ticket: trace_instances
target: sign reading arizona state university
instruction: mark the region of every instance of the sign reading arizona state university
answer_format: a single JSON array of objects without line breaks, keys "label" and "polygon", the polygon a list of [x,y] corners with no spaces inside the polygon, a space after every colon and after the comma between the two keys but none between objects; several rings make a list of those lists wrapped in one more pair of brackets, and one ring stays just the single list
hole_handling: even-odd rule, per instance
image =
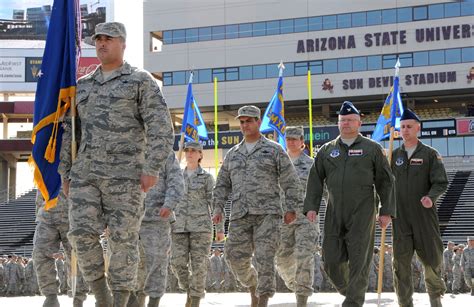
[{"label": "sign reading arizona state university", "polygon": [[[345,35],[334,37],[324,37],[312,39],[298,40],[297,47],[297,53],[303,53],[353,49],[357,48],[358,44],[362,43],[368,48],[372,47],[396,45],[398,44],[402,45],[407,43],[407,30],[393,30],[395,31],[375,32],[367,33],[361,36],[357,35]],[[414,29],[416,43],[422,43],[434,41],[444,41],[471,38],[474,25],[466,24],[452,25]],[[364,42],[358,42],[359,36]]]}]

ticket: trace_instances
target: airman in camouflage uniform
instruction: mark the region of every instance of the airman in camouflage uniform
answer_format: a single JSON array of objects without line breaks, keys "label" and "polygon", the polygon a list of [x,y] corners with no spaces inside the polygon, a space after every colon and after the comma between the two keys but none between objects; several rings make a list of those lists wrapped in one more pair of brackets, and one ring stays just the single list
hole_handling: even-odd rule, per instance
[{"label": "airman in camouflage uniform", "polygon": [[27,264],[25,268],[25,284],[24,295],[30,295],[28,296],[37,295],[39,292],[39,287],[37,279],[36,271],[34,267],[34,264],[33,259],[30,259]]},{"label": "airman in camouflage uniform", "polygon": [[18,296],[21,291],[21,281],[23,277],[21,275],[21,271],[16,261],[17,256],[13,255],[9,255],[7,264],[5,265],[6,287],[6,296]]},{"label": "airman in camouflage uniform", "polygon": [[70,220],[70,229],[68,237],[77,254],[78,264],[85,280],[90,284],[98,305],[107,306],[113,302],[105,278],[104,258],[100,242],[99,236],[107,226],[110,233],[107,244],[111,254],[108,276],[115,306],[126,306],[131,292],[135,288],[139,257],[138,246],[139,230],[144,211],[144,194],[156,183],[159,170],[164,164],[172,148],[173,132],[169,111],[156,81],[150,73],[133,67],[123,60],[126,35],[124,24],[116,22],[97,24],[93,38],[95,43],[97,56],[101,63],[94,71],[78,80],[76,93],[78,149],[76,161],[71,161],[71,149],[67,144],[71,138],[71,125],[67,119],[65,125],[59,170],[63,180],[64,189],[71,202],[69,214]]},{"label": "airman in camouflage uniform", "polygon": [[[275,269],[274,258],[279,245],[280,238],[281,218],[283,211],[280,191],[284,192],[286,205],[285,222],[290,224],[297,217],[295,212],[302,202],[302,195],[298,175],[287,154],[279,144],[269,140],[260,134],[259,129],[261,123],[260,116],[260,110],[254,106],[244,106],[239,109],[237,118],[240,122],[240,127],[244,137],[243,141],[229,150],[220,169],[214,191],[215,212],[213,221],[218,222],[223,220],[224,207],[229,195],[232,193],[232,204],[228,237],[225,243],[225,256],[236,278],[246,287],[250,288],[252,302],[252,306],[267,306],[269,298],[275,293]],[[256,269],[252,266],[251,261],[253,255],[256,259]]]},{"label": "airman in camouflage uniform", "polygon": [[393,254],[392,253],[392,248],[390,245],[386,245],[385,255],[384,260],[383,281],[383,291],[386,292],[393,292],[394,290],[393,279],[392,258]]},{"label": "airman in camouflage uniform", "polygon": [[474,296],[474,236],[470,236],[467,238],[468,246],[468,247],[464,249],[463,254],[461,260],[461,266],[463,270],[464,274],[464,278],[467,285],[468,285],[471,290],[471,296]]},{"label": "airman in camouflage uniform", "polygon": [[[282,224],[280,246],[276,254],[275,261],[278,272],[289,289],[296,294],[297,302],[297,307],[302,307],[306,306],[308,297],[312,295],[313,291],[314,265],[314,255],[316,251],[316,243],[318,239],[319,225],[318,221],[313,223],[308,220],[303,213],[303,203],[301,202],[298,206],[296,213],[296,219],[291,225]],[[286,134],[287,151],[300,179],[300,190],[302,201],[304,198],[309,171],[313,163],[313,159],[304,153],[304,132],[303,127],[287,127]]]},{"label": "airman in camouflage uniform", "polygon": [[367,292],[376,292],[377,290],[377,286],[378,280],[377,275],[378,277],[378,253],[379,251],[377,247],[374,247],[374,253],[372,261],[370,263],[369,275],[368,288]]},{"label": "airman in camouflage uniform", "polygon": [[452,270],[453,272],[453,294],[459,294],[462,288],[462,281],[463,275],[461,263],[462,254],[463,254],[464,245],[460,244],[454,248],[454,252],[453,261],[454,265]]},{"label": "airman in camouflage uniform", "polygon": [[313,284],[314,292],[320,292],[322,291],[323,281],[322,269],[321,256],[319,251],[317,251],[314,256],[314,279]]},{"label": "airman in camouflage uniform", "polygon": [[5,287],[5,271],[4,264],[6,259],[0,257],[0,296],[2,296],[4,295]]},{"label": "airman in camouflage uniform", "polygon": [[220,291],[221,289],[221,285],[223,281],[224,274],[223,267],[223,260],[221,256],[221,252],[220,249],[216,248],[210,258],[210,264],[208,278],[208,287],[206,288],[216,291]]},{"label": "airman in camouflage uniform", "polygon": [[68,284],[67,283],[67,271],[65,265],[64,258],[62,253],[57,253],[54,255],[55,259],[55,264],[57,273],[59,280],[59,285],[60,293],[63,294],[67,293]]},{"label": "airman in camouflage uniform", "polygon": [[168,272],[169,258],[171,246],[171,223],[174,222],[172,211],[183,196],[184,182],[181,168],[174,152],[171,152],[168,157],[164,166],[160,169],[158,182],[147,194],[145,200],[145,215],[142,221],[140,229],[140,243],[143,254],[143,272],[138,272],[138,282],[137,295],[138,306],[144,306],[145,295],[150,297],[148,307],[158,306],[160,299],[166,291],[166,284],[168,276]]},{"label": "airman in camouflage uniform", "polygon": [[447,290],[442,276],[443,254],[443,244],[440,232],[436,204],[437,199],[446,191],[448,184],[447,175],[440,156],[436,150],[422,143],[418,138],[421,127],[419,117],[409,109],[405,109],[400,121],[400,128],[403,144],[392,152],[392,171],[396,179],[396,189],[397,218],[393,223],[393,258],[394,284],[400,306],[413,306],[412,298],[413,290],[410,280],[412,274],[410,264],[415,251],[423,265],[426,285],[432,306],[441,306],[441,297]]},{"label": "airman in camouflage uniform", "polygon": [[312,222],[317,219],[325,185],[328,191],[328,203],[325,215],[323,249],[323,256],[326,272],[339,293],[346,296],[342,306],[363,306],[365,295],[368,285],[368,276],[374,245],[374,238],[377,209],[374,190],[379,195],[381,205],[378,218],[379,223],[382,228],[387,227],[395,213],[394,180],[383,148],[377,143],[359,134],[359,130],[361,126],[360,113],[351,102],[346,101],[342,104],[339,114],[339,124],[340,136],[322,146],[318,152],[308,178],[307,192],[304,204],[304,211]]},{"label": "airman in camouflage uniform", "polygon": [[446,248],[443,253],[443,258],[444,278],[446,283],[447,291],[448,292],[452,292],[452,288],[453,278],[452,268],[454,264],[452,261],[452,258],[454,254],[453,249],[455,245],[453,241],[449,241]]},{"label": "airman in camouflage uniform", "polygon": [[[47,210],[44,207],[44,200],[38,190],[36,201],[36,224],[33,253],[32,256],[40,290],[42,295],[46,296],[44,306],[60,306],[57,298],[59,285],[57,277],[61,280],[62,271],[61,273],[56,266],[54,255],[59,252],[61,243],[66,254],[66,266],[70,266],[71,253],[72,248],[67,238],[67,234],[69,227],[68,210],[69,212],[68,202],[61,190],[58,198],[58,202],[56,206]],[[76,289],[76,293],[73,301],[74,307],[82,306],[83,302],[87,296],[88,288],[78,270]],[[67,290],[67,281],[63,280],[62,283]]]},{"label": "airman in camouflage uniform", "polygon": [[[175,209],[176,221],[172,226],[172,241],[171,264],[172,269],[178,280],[180,288],[187,291],[188,297],[188,302],[193,306],[199,306],[200,299],[204,298],[209,261],[208,257],[212,243],[213,229],[211,217],[212,207],[212,191],[214,184],[214,180],[211,174],[202,169],[199,164],[202,158],[202,144],[191,141],[186,143],[184,148],[187,165],[183,172],[185,187],[184,196]],[[224,229],[224,224],[220,223],[217,228],[218,235],[223,237]]]}]

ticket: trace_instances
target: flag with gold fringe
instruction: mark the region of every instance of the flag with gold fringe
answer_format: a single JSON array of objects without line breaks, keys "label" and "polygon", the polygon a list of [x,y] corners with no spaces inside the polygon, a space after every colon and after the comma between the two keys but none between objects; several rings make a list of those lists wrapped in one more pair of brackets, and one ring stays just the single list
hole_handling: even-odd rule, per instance
[{"label": "flag with gold fringe", "polygon": [[63,129],[61,123],[62,118],[70,106],[71,100],[75,98],[76,86],[76,70],[78,61],[80,36],[80,19],[79,0],[54,0],[41,68],[38,74],[38,80],[34,108],[34,124],[32,136],[33,149],[29,161],[34,170],[34,181],[46,202],[46,210],[55,206],[61,185],[61,179],[58,173],[59,157]]}]

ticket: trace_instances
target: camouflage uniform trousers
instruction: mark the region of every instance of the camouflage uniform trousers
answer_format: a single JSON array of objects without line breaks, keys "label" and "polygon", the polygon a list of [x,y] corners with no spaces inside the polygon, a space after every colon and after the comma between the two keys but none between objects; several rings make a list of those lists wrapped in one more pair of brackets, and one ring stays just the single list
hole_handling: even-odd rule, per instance
[{"label": "camouflage uniform trousers", "polygon": [[129,179],[91,179],[83,180],[73,177],[70,184],[70,199],[71,203],[69,211],[70,224],[69,239],[77,253],[78,264],[85,280],[90,283],[104,276],[104,259],[103,250],[99,239],[107,224],[109,234],[107,244],[110,251],[110,263],[108,269],[109,286],[114,291],[126,290],[133,291],[136,286],[137,272],[139,260],[138,242],[140,225],[144,210],[144,194],[141,190],[140,181]]},{"label": "camouflage uniform trousers", "polygon": [[314,256],[316,252],[316,244],[318,233],[318,225],[315,223],[282,225],[281,232],[281,238],[280,245],[276,254],[275,262],[278,272],[284,281],[287,287],[298,295],[307,296],[311,296],[313,292],[314,266]]},{"label": "camouflage uniform trousers", "polygon": [[150,222],[142,222],[140,230],[140,262],[138,272],[138,276],[137,291],[142,291],[147,295],[151,297],[162,297],[166,291],[166,287],[168,275],[168,268],[171,243],[170,225],[169,221],[160,221]]},{"label": "camouflage uniform trousers", "polygon": [[[276,290],[275,273],[275,262],[274,260],[280,241],[281,216],[277,215],[247,215],[243,217],[235,220],[230,220],[229,233],[225,245],[225,258],[236,278],[244,287],[256,287],[256,292],[258,296],[265,295],[273,296]],[[252,259],[253,255],[255,258],[256,268],[252,264]]]},{"label": "camouflage uniform trousers", "polygon": [[[34,238],[33,260],[40,291],[44,296],[58,294],[59,284],[55,262],[55,260],[52,256],[52,254],[58,252],[60,248],[60,242],[63,246],[66,254],[66,266],[70,268],[71,246],[67,238],[67,233],[69,229],[69,225],[67,222],[54,225],[43,222],[37,222]],[[76,297],[81,300],[85,300],[89,289],[78,270],[76,289]]]},{"label": "camouflage uniform trousers", "polygon": [[172,232],[172,239],[171,266],[174,275],[177,277],[180,288],[187,291],[190,296],[203,298],[205,294],[206,281],[209,265],[209,260],[208,256],[210,252],[210,248],[212,243],[212,232],[184,232],[176,233]]},{"label": "camouflage uniform trousers", "polygon": [[462,284],[463,274],[460,269],[454,269],[453,272],[453,291],[461,291],[462,287]]}]

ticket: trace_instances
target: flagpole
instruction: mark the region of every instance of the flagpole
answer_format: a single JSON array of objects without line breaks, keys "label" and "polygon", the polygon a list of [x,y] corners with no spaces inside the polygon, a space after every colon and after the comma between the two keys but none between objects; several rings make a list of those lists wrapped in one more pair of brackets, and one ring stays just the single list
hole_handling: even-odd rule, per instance
[{"label": "flagpole", "polygon": [[[279,66],[278,64],[279,72],[279,77],[282,77],[283,75],[283,71],[285,68],[284,64],[283,63],[281,59]],[[274,141],[279,143],[278,134],[276,130],[275,129],[273,134],[274,136]],[[282,98],[282,116],[284,119],[284,102]],[[284,140],[285,142],[286,145],[286,140]]]},{"label": "flagpole", "polygon": [[218,103],[217,82],[217,77],[215,77],[214,80],[214,149],[215,169],[215,175],[217,179],[219,162],[218,159]]},{"label": "flagpole", "polygon": [[[71,130],[72,128],[71,135],[71,157],[72,161],[75,161],[77,153],[77,149],[76,130],[76,118],[77,114],[76,105],[76,100],[74,95],[71,100],[71,105],[70,109],[71,115]],[[70,261],[71,269],[71,288],[72,296],[74,297],[76,293],[77,283],[77,256],[73,247],[71,250],[71,263]]]},{"label": "flagpole", "polygon": [[310,156],[312,157],[314,156],[313,147],[313,132],[312,105],[312,96],[311,77],[311,73],[309,69],[308,72],[307,77],[308,95],[308,99],[309,119],[309,130],[310,150]]}]

